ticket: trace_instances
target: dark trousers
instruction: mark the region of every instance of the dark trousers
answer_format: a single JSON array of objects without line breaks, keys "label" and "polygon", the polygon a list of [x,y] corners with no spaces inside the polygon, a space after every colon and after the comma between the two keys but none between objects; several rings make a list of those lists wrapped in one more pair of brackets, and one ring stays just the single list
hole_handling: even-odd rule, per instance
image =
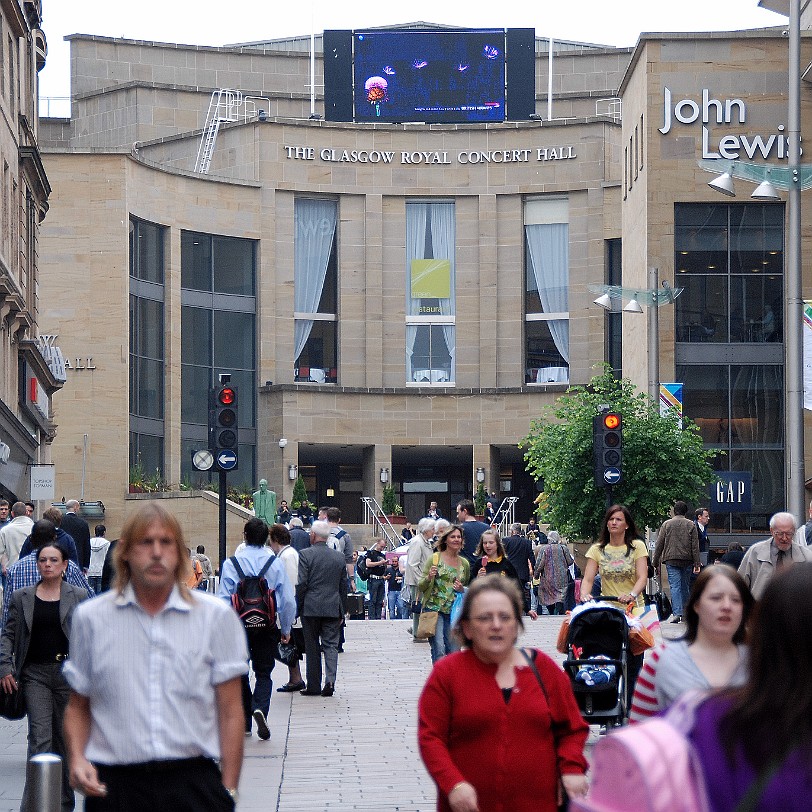
[{"label": "dark trousers", "polygon": [[322,684],[322,651],[324,656],[324,672],[325,682],[334,684],[336,679],[338,659],[338,648],[342,622],[343,618],[317,617],[304,616],[302,620],[306,660],[306,675],[307,689],[311,691],[321,690]]},{"label": "dark trousers", "polygon": [[[64,812],[74,809],[75,803],[74,791],[70,786],[66,750],[63,734],[63,719],[70,693],[70,689],[62,674],[62,663],[55,662],[44,664],[29,664],[23,667],[20,677],[20,682],[26,704],[29,726],[27,759],[34,755],[45,753],[53,753],[62,757],[62,798],[61,807]],[[28,810],[30,802],[28,779],[26,781],[21,806],[22,810]]]},{"label": "dark trousers", "polygon": [[383,606],[385,595],[385,586],[386,582],[383,580],[374,579],[370,577],[368,581],[369,601],[369,619],[381,620]]},{"label": "dark trousers", "polygon": [[529,614],[531,607],[531,585],[529,581],[522,583],[522,594],[523,608],[524,614]]},{"label": "dark trousers", "polygon": [[274,666],[274,650],[280,638],[273,630],[246,630],[249,652],[252,668],[255,674],[255,686],[252,694],[248,674],[242,677],[242,692],[243,706],[246,719],[246,730],[251,730],[251,718],[253,711],[260,710],[267,717],[270,705],[272,689],[271,673]]},{"label": "dark trousers", "polygon": [[102,782],[107,786],[107,796],[103,798],[85,798],[85,812],[203,812],[233,812],[235,804],[223,785],[218,766],[210,759],[196,758],[176,761],[152,762],[147,764],[118,766],[96,765]]}]

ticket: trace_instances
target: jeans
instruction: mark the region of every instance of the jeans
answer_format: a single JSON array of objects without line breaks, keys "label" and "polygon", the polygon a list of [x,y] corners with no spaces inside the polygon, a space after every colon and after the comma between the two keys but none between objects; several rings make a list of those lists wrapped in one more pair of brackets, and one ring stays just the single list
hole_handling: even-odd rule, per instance
[{"label": "jeans", "polygon": [[690,578],[693,568],[691,564],[685,566],[681,566],[665,563],[671,594],[672,611],[674,615],[682,616],[684,612],[684,607],[687,603],[690,591]]},{"label": "jeans", "polygon": [[101,594],[102,588],[101,589],[102,580],[102,576],[92,576],[88,575],[87,578],[89,584],[93,590],[96,595]]},{"label": "jeans", "polygon": [[370,620],[380,620],[382,615],[383,605],[385,597],[385,581],[371,578],[368,579],[369,608],[369,614],[368,616]]},{"label": "jeans", "polygon": [[401,619],[403,616],[402,606],[403,606],[400,595],[401,595],[400,591],[390,590],[387,595],[387,598],[389,615],[389,619]]},{"label": "jeans", "polygon": [[436,631],[434,636],[429,637],[429,641],[431,649],[431,658],[433,664],[447,654],[457,651],[460,647],[451,636],[451,625],[450,614],[438,613]]}]

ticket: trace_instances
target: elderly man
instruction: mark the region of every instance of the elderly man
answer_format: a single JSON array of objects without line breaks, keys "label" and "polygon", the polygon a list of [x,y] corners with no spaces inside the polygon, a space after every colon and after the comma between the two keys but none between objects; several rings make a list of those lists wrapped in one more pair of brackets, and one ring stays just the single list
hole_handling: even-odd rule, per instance
[{"label": "elderly man", "polygon": [[77,551],[79,564],[85,574],[90,567],[91,547],[90,530],[87,522],[81,517],[81,505],[78,500],[72,499],[66,502],[66,511],[59,526],[62,530],[73,538]]},{"label": "elderly man", "polygon": [[[311,526],[311,546],[300,552],[296,595],[298,614],[302,621],[306,659],[306,688],[299,693],[305,696],[333,696],[337,670],[339,642],[348,589],[347,571],[343,554],[327,545],[331,532],[331,526],[325,521],[317,521]],[[324,657],[325,681],[322,688],[322,653]]]},{"label": "elderly man", "polygon": [[182,531],[175,517],[158,503],[149,503],[127,519],[115,550],[116,578],[113,590],[81,605],[74,614],[69,660],[63,673],[72,689],[64,722],[72,786],[86,795],[86,812],[132,812],[191,809],[233,812],[242,762],[244,718],[240,682],[247,669],[246,637],[237,614],[223,600],[185,586],[191,568]]},{"label": "elderly man", "polygon": [[773,515],[769,522],[771,538],[755,543],[747,550],[738,570],[750,588],[753,595],[757,600],[761,598],[768,583],[775,573],[788,566],[803,561],[812,561],[812,548],[793,540],[796,532],[796,522],[792,513],[780,512]]}]

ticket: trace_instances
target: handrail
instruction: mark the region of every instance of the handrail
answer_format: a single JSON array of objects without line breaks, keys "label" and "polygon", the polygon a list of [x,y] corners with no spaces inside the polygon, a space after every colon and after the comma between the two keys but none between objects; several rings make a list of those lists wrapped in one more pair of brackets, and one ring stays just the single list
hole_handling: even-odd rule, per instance
[{"label": "handrail", "polygon": [[500,520],[497,524],[497,530],[504,539],[510,527],[515,521],[515,505],[518,501],[518,497],[505,497],[499,507],[495,515]]},{"label": "handrail", "polygon": [[362,497],[361,500],[364,505],[364,523],[372,526],[372,532],[374,536],[382,535],[386,540],[388,549],[393,550],[398,546],[401,538],[394,528],[376,500],[372,497]]}]

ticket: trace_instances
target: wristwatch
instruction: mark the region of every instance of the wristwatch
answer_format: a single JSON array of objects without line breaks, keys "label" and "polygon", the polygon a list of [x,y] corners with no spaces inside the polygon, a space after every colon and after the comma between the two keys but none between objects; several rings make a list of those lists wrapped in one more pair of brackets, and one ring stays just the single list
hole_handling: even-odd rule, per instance
[{"label": "wristwatch", "polygon": [[233,801],[236,807],[239,800],[239,794],[237,788],[230,788],[226,787],[225,789]]}]

